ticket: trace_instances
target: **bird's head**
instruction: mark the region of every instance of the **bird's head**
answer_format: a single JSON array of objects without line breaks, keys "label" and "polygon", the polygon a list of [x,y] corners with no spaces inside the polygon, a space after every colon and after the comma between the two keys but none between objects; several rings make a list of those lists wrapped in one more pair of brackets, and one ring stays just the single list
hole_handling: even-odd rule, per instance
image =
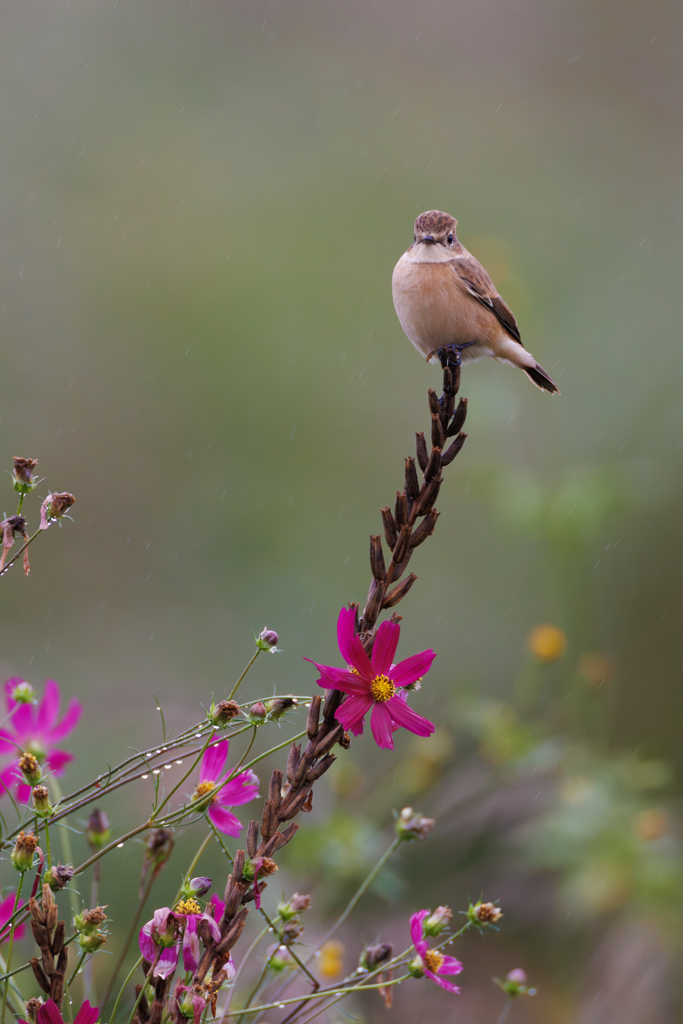
[{"label": "bird's head", "polygon": [[414,229],[414,243],[418,245],[435,245],[444,246],[447,250],[457,246],[456,230],[457,220],[447,213],[432,210],[419,215],[415,222]]}]

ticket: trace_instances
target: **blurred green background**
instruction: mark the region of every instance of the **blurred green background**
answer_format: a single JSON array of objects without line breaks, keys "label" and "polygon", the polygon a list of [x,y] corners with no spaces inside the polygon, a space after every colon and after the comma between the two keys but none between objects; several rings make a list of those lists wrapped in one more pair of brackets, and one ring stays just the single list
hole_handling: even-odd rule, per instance
[{"label": "blurred green background", "polygon": [[[426,770],[406,737],[398,769],[363,740],[352,751],[360,781],[336,780],[339,805],[384,822],[402,798],[443,814],[424,881],[425,846],[403,862],[403,881],[377,901],[371,926],[421,899],[461,906],[485,884],[489,855],[512,905],[503,938],[471,946],[470,961],[482,960],[480,990],[495,971],[535,966],[546,994],[515,1008],[519,1020],[673,1022],[678,928],[653,906],[648,878],[669,908],[683,895],[677,865],[683,607],[681,261],[681,10],[664,0],[550,5],[539,2],[271,2],[7,0],[0,39],[2,404],[2,458],[36,456],[47,488],[75,493],[74,520],[35,543],[29,580],[16,567],[2,582],[2,669],[38,684],[48,675],[87,705],[73,744],[84,772],[151,736],[155,691],[174,725],[195,719],[199,703],[224,693],[251,652],[251,629],[277,628],[284,654],[258,662],[253,691],[307,692],[315,677],[302,658],[335,659],[334,625],[339,606],[366,593],[368,535],[380,530],[378,507],[392,501],[415,430],[428,427],[425,391],[440,381],[403,336],[391,303],[390,274],[422,209],[441,208],[458,217],[461,241],[483,261],[518,319],[524,341],[562,389],[553,400],[508,366],[478,364],[462,374],[470,438],[441,491],[438,531],[412,562],[420,580],[403,605],[402,652],[433,646],[439,658],[414,706],[445,725],[439,751]],[[630,824],[652,801],[630,768],[658,763],[668,826],[632,853]],[[528,630],[546,621],[567,633],[568,652],[537,679],[524,647]],[[607,872],[614,898],[582,901],[572,886],[583,870]],[[468,993],[450,1010],[455,1020],[488,1021],[473,965]],[[535,770],[545,775],[542,822],[535,821],[519,791]],[[597,840],[579,794],[602,794]],[[460,839],[466,800],[490,814]],[[605,658],[604,685],[585,672],[586,654]],[[421,1004],[396,1001],[396,1021],[414,1021]],[[644,1009],[628,987],[651,977]],[[37,495],[26,501],[30,527],[37,523]],[[524,826],[504,812],[519,799]],[[8,476],[3,501],[11,514],[15,499]],[[629,883],[613,884],[628,861]]]}]

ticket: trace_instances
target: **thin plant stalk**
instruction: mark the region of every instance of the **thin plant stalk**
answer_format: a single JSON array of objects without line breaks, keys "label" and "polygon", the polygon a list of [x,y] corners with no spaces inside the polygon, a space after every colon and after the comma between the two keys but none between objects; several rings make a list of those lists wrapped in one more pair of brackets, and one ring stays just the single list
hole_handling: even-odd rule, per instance
[{"label": "thin plant stalk", "polygon": [[[10,927],[9,943],[7,957],[6,968],[6,972],[10,972],[13,949],[16,923],[13,921]],[[5,1020],[9,983],[9,977],[6,977],[3,989],[1,1024],[4,1024]],[[16,913],[18,906],[25,876],[25,872],[21,872],[15,900],[14,913]]]},{"label": "thin plant stalk", "polygon": [[228,699],[232,700],[242,682],[253,665],[261,652],[261,648],[257,647],[256,651],[250,660],[235,684],[230,694]]}]

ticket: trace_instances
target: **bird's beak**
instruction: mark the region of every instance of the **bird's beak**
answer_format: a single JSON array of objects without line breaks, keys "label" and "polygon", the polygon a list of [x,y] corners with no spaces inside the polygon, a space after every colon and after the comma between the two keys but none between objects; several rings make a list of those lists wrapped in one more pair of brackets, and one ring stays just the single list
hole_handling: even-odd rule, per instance
[{"label": "bird's beak", "polygon": [[423,237],[421,241],[425,243],[434,244],[435,239],[431,236],[428,235]]}]

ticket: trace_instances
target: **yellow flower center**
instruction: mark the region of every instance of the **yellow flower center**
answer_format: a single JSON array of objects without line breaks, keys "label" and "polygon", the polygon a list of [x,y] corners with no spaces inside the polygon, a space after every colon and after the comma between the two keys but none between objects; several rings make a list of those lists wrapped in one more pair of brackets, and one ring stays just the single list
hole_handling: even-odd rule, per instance
[{"label": "yellow flower center", "polygon": [[183,899],[177,904],[176,909],[177,913],[186,915],[191,914],[201,914],[201,905],[194,899]]},{"label": "yellow flower center", "polygon": [[433,950],[428,950],[422,955],[426,966],[432,973],[437,974],[441,968],[445,959],[443,955]]},{"label": "yellow flower center", "polygon": [[210,781],[206,781],[198,784],[192,797],[193,801],[197,801],[208,794],[215,789],[215,783]]},{"label": "yellow flower center", "polygon": [[371,690],[372,695],[375,701],[382,702],[388,701],[395,693],[395,686],[388,676],[384,675],[379,675],[372,681]]}]

